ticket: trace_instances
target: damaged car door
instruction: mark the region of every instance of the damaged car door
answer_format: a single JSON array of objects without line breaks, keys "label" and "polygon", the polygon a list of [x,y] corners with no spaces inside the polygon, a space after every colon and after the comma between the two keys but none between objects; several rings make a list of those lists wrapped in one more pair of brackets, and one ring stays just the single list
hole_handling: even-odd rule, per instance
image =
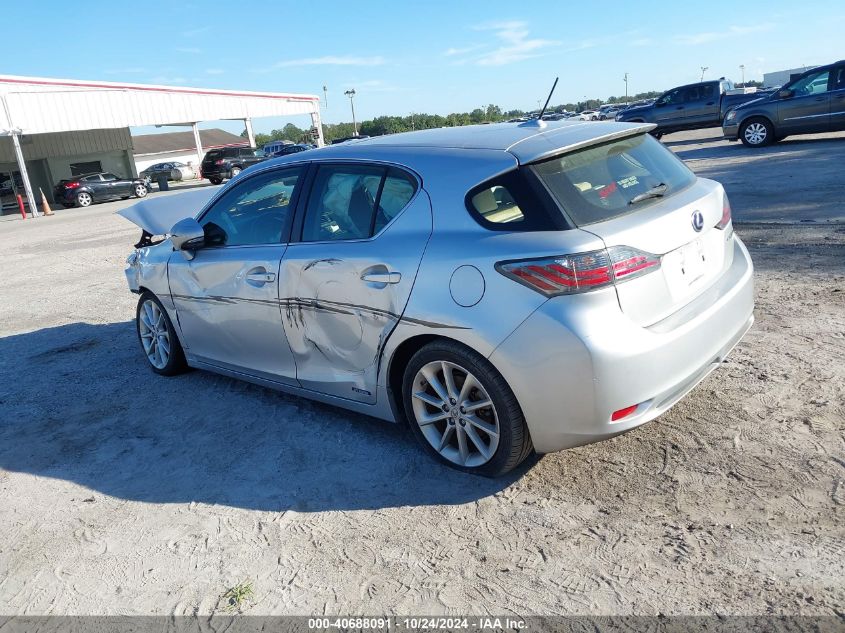
[{"label": "damaged car door", "polygon": [[375,403],[378,365],[382,347],[405,309],[432,226],[430,202],[415,176],[396,167],[376,164],[316,163],[313,181],[303,213],[298,213],[290,245],[282,261],[280,276],[280,292],[285,330],[296,362],[298,379],[303,387],[327,394],[367,403]]},{"label": "damaged car door", "polygon": [[192,254],[174,252],[169,260],[168,271],[170,287],[189,356],[197,362],[296,386],[295,365],[282,327],[279,300],[279,265],[287,246],[293,209],[297,198],[304,166],[259,172],[225,191],[198,219],[204,230],[204,244]]}]

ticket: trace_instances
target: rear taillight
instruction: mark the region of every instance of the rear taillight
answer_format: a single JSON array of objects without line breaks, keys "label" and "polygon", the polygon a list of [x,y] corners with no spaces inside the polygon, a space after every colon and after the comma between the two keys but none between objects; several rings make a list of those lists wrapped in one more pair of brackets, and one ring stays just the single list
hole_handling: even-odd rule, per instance
[{"label": "rear taillight", "polygon": [[655,255],[628,246],[615,246],[608,249],[603,249],[584,253],[537,259],[502,262],[496,263],[496,268],[500,273],[548,296],[580,293],[602,288],[638,277],[658,269],[660,265],[660,259]]},{"label": "rear taillight", "polygon": [[225,160],[219,159],[217,160],[216,160],[214,164],[218,166],[223,165],[224,161]]},{"label": "rear taillight", "polygon": [[73,189],[77,188],[81,186],[81,182],[69,182],[64,185],[66,189]]},{"label": "rear taillight", "polygon": [[723,205],[723,212],[720,221],[716,224],[715,228],[722,230],[726,228],[731,221],[731,207],[727,196],[725,195]]}]

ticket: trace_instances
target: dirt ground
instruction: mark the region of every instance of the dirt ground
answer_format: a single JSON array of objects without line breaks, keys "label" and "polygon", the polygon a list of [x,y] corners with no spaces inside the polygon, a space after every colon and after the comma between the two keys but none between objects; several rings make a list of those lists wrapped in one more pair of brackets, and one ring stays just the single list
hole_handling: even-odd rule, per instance
[{"label": "dirt ground", "polygon": [[0,224],[0,614],[205,614],[220,610],[226,589],[250,581],[255,591],[242,610],[252,614],[833,614],[842,611],[845,598],[845,230],[843,222],[845,139],[787,141],[758,155],[714,138],[713,130],[663,139],[703,176],[723,175],[734,206],[737,231],[749,246],[756,265],[757,323],[724,365],[671,411],[644,427],[604,443],[545,456],[504,480],[465,476],[431,462],[400,427],[200,371],[167,380],[145,368],[132,327],[135,299],[127,290],[121,270],[139,231],[114,213],[118,203],[60,212],[56,217]]}]

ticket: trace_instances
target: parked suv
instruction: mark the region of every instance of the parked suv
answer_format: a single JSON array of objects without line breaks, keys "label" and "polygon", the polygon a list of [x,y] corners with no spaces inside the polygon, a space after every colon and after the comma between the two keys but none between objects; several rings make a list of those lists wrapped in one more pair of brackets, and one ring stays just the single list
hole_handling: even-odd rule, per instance
[{"label": "parked suv", "polygon": [[203,178],[207,178],[214,184],[221,184],[224,179],[233,178],[249,166],[263,161],[267,158],[262,150],[245,147],[214,149],[207,152],[202,162],[201,173]]},{"label": "parked suv", "polygon": [[666,92],[651,104],[629,107],[615,116],[616,121],[656,123],[658,127],[651,133],[658,138],[665,134],[683,130],[709,128],[720,125],[729,110],[747,101],[759,98],[761,93],[728,94],[733,88],[733,83],[727,80],[722,79],[677,87]]},{"label": "parked suv", "polygon": [[777,91],[763,98],[746,103],[728,113],[723,124],[723,133],[725,138],[732,141],[739,139],[748,147],[761,147],[795,134],[819,133],[845,130],[845,59],[831,64],[809,70]]}]

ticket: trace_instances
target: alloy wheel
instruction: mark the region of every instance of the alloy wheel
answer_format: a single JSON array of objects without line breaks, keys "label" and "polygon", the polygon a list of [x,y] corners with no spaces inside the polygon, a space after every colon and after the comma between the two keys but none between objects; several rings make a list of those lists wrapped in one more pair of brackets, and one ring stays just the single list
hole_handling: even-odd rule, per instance
[{"label": "alloy wheel", "polygon": [[147,194],[147,190],[145,186],[140,184],[135,186],[135,193],[137,197],[145,197]]},{"label": "alloy wheel", "polygon": [[423,366],[417,373],[412,384],[412,404],[415,420],[427,441],[441,456],[453,463],[467,467],[478,467],[490,461],[496,453],[500,435],[500,427],[495,405],[480,381],[467,370],[457,364],[446,361],[434,361]]},{"label": "alloy wheel", "polygon": [[749,144],[756,145],[762,144],[766,139],[768,133],[766,127],[762,123],[756,122],[752,122],[745,128],[744,137]]},{"label": "alloy wheel", "polygon": [[147,300],[142,305],[139,315],[139,333],[145,353],[150,363],[157,369],[164,369],[167,365],[170,357],[171,347],[167,324],[163,313],[158,305],[153,300]]},{"label": "alloy wheel", "polygon": [[86,207],[90,205],[92,201],[90,194],[83,192],[77,195],[77,201],[80,206]]}]

